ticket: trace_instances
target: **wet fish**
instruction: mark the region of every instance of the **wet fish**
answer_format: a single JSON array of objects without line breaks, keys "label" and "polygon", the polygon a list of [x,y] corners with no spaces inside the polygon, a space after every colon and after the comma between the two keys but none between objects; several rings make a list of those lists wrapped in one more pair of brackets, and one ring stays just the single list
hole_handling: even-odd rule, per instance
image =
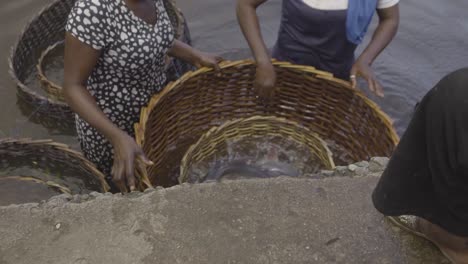
[{"label": "wet fish", "polygon": [[241,160],[236,160],[228,162],[221,162],[217,161],[209,170],[206,175],[202,180],[204,181],[225,179],[246,178],[268,178],[282,176],[290,176],[295,177],[299,176],[299,171],[289,164],[279,161],[277,149],[273,146],[268,152],[264,159],[256,162],[254,161],[245,159]]}]

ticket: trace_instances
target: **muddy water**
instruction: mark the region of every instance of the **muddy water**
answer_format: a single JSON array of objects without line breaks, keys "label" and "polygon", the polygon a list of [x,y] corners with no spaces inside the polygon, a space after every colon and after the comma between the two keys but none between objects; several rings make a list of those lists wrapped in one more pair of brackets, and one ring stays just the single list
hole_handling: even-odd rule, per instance
[{"label": "muddy water", "polygon": [[[468,9],[468,1],[462,0],[441,1],[437,0],[406,0],[401,3],[401,27],[395,40],[375,62],[374,68],[385,87],[386,97],[382,99],[372,97],[394,120],[399,133],[403,132],[408,123],[414,105],[443,75],[460,67],[468,66],[468,17],[466,13]],[[7,59],[10,49],[24,25],[35,14],[51,0],[2,0],[0,4],[0,50],[1,54],[0,67],[0,104],[2,108],[0,115],[0,136],[30,137],[37,138],[50,138],[76,146],[76,138],[72,135],[65,135],[54,130],[47,129],[31,121],[19,111],[15,87],[9,76]],[[250,53],[235,20],[234,0],[177,0],[189,21],[194,45],[203,50],[219,53],[229,59],[240,59],[249,57]],[[270,47],[274,44],[280,16],[280,0],[270,0],[259,10],[264,38]]]}]

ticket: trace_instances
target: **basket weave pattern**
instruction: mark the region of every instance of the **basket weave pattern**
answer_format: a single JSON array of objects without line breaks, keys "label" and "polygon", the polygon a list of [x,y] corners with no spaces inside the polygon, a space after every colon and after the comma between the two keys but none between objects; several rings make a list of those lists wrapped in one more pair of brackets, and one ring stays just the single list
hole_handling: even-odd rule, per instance
[{"label": "basket weave pattern", "polygon": [[[218,126],[229,120],[260,115],[282,117],[305,126],[325,140],[332,140],[347,150],[354,161],[365,160],[373,156],[390,156],[398,140],[390,119],[375,104],[359,91],[351,88],[348,82],[334,78],[331,74],[317,70],[312,67],[294,65],[281,62],[273,62],[278,75],[276,94],[271,104],[264,105],[257,99],[253,84],[256,68],[251,60],[228,62],[221,64],[221,75],[216,74],[213,70],[205,68],[185,74],[182,78],[170,84],[160,93],[154,96],[147,107],[142,109],[140,122],[135,125],[137,141],[151,160],[156,164],[149,169],[150,180],[165,187],[178,183],[164,177],[162,168],[179,165],[187,149],[198,140],[200,136],[214,126]],[[336,164],[341,165],[340,160],[334,159]]]},{"label": "basket weave pattern", "polygon": [[57,120],[67,122],[72,124],[74,123],[72,111],[64,102],[58,101],[40,94],[25,84],[28,78],[33,71],[41,52],[46,49],[52,44],[57,42],[63,40],[65,26],[68,15],[76,0],[57,0],[41,11],[26,27],[20,36],[18,41],[12,50],[10,60],[10,74],[17,84],[19,97],[24,101],[32,108],[34,107],[38,114],[44,117],[52,117],[44,122],[46,126],[53,124],[53,120]]},{"label": "basket weave pattern", "polygon": [[80,153],[70,149],[67,145],[54,142],[50,140],[13,139],[0,139],[0,158],[2,161],[1,167],[7,167],[11,166],[7,161],[14,161],[16,162],[24,160],[22,163],[30,161],[32,158],[39,168],[46,169],[50,166],[59,164],[78,171],[82,177],[86,177],[93,182],[97,182],[101,189],[100,191],[105,192],[109,190],[109,187],[103,174],[89,161]]},{"label": "basket weave pattern", "polygon": [[319,136],[308,129],[299,125],[294,122],[281,118],[262,116],[255,116],[253,117],[229,121],[218,127],[211,128],[207,133],[203,134],[197,142],[188,149],[181,162],[180,170],[179,183],[188,182],[192,182],[189,173],[193,164],[212,158],[221,149],[225,146],[228,140],[236,139],[248,136],[259,136],[263,137],[270,136],[277,136],[281,138],[287,138],[301,145],[307,146],[311,154],[313,154],[322,169],[332,170],[335,166],[331,156],[331,153],[326,144]]}]

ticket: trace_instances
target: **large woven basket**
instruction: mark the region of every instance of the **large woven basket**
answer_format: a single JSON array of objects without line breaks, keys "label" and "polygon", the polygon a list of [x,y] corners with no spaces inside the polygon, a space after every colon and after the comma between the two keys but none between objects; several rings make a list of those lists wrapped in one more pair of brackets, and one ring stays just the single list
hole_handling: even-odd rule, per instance
[{"label": "large woven basket", "polygon": [[[229,121],[218,127],[214,127],[200,137],[196,144],[191,146],[181,161],[179,183],[188,182],[193,183],[198,182],[202,182],[206,179],[208,174],[194,175],[190,172],[195,164],[210,162],[209,164],[213,163],[221,159],[232,159],[227,152],[229,148],[229,143],[241,140],[248,137],[247,143],[253,143],[248,141],[259,141],[263,138],[267,138],[267,148],[272,147],[286,147],[283,140],[289,144],[293,142],[300,146],[304,146],[308,151],[307,160],[312,162],[306,166],[314,170],[307,173],[315,173],[320,169],[325,169],[332,170],[335,166],[329,150],[325,142],[315,133],[306,128],[286,119],[268,116],[255,116],[247,118],[237,119]],[[259,155],[259,151],[246,151],[242,150],[243,154],[236,151],[230,155],[243,155],[242,159],[248,159],[249,163],[255,163],[256,159],[264,159],[266,155],[264,154]],[[268,142],[271,139],[282,142]],[[248,144],[248,146],[242,146],[242,148],[253,146],[253,144]]]},{"label": "large woven basket", "polygon": [[[38,77],[41,83],[42,88],[47,92],[50,97],[60,101],[64,101],[61,83],[62,83],[62,78],[59,80],[53,80],[47,76],[46,68],[47,64],[58,56],[63,60],[64,44],[62,40],[48,47],[41,55],[37,67]],[[172,0],[163,0],[168,14],[175,31],[175,38],[186,43],[191,44],[190,35],[184,16]],[[180,77],[184,73],[192,69],[192,66],[178,59],[167,56],[166,61],[166,74],[169,81],[174,81]]]},{"label": "large woven basket", "polygon": [[[349,83],[333,77],[331,74],[317,70],[312,67],[299,66],[281,62],[274,62],[278,77],[276,94],[272,103],[265,105],[258,101],[253,85],[256,68],[252,61],[225,62],[221,66],[221,75],[216,74],[213,70],[205,68],[186,74],[178,80],[170,84],[160,93],[154,96],[147,107],[142,109],[140,121],[135,127],[137,141],[155,165],[149,168],[150,179],[155,183],[165,186],[177,185],[177,179],[168,178],[168,169],[178,168],[186,150],[199,139],[201,135],[214,126],[218,126],[229,120],[260,115],[282,117],[300,124],[315,132],[323,139],[332,143],[329,146],[333,154],[333,159],[337,165],[365,160],[373,156],[389,156],[398,141],[398,137],[389,119],[378,107],[361,92],[351,88]],[[347,153],[347,159],[342,159],[342,153],[337,153],[337,149]]]},{"label": "large woven basket", "polygon": [[46,182],[37,178],[24,176],[0,176],[0,206],[24,203],[39,202],[47,199],[55,195],[66,193],[71,195],[71,191],[66,187],[51,181]]},{"label": "large woven basket", "polygon": [[[73,128],[74,122],[73,113],[66,103],[42,92],[40,88],[40,83],[37,79],[36,68],[39,59],[43,51],[64,39],[64,30],[69,13],[74,4],[78,0],[54,0],[50,5],[45,8],[28,24],[20,35],[18,41],[12,49],[10,60],[10,74],[17,84],[18,97],[20,98],[22,103],[21,110],[28,116],[33,115],[32,120],[48,128],[60,128],[68,129]],[[177,25],[178,39],[191,45],[190,38],[190,34],[185,20],[182,13],[176,8],[172,0],[165,0],[166,9],[173,24]],[[173,80],[186,71],[192,67],[178,60],[172,60],[171,65],[168,70],[168,74]]]},{"label": "large woven basket", "polygon": [[[10,139],[0,139],[0,175],[12,170],[28,167],[29,172],[40,172],[40,176],[28,174],[37,177],[46,182],[54,182],[69,189],[73,194],[91,191],[96,191],[105,192],[109,190],[109,186],[105,180],[104,175],[89,161],[80,153],[72,150],[66,145],[48,140]],[[65,170],[73,171],[73,176],[71,177],[64,175]],[[14,175],[18,175],[16,171]],[[80,187],[87,187],[85,189]]]}]

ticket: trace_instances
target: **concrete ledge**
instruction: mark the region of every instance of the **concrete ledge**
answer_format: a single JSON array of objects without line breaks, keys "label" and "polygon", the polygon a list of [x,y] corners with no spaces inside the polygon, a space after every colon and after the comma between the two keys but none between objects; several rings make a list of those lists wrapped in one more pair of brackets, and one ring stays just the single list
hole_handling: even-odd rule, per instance
[{"label": "concrete ledge", "polygon": [[378,177],[336,177],[317,179],[278,178],[263,180],[243,180],[195,185],[183,185],[168,189],[151,190],[146,193],[125,195],[93,194],[87,197],[56,197],[45,203],[7,206],[0,208],[0,264],[43,263],[74,263],[78,264],[105,263],[287,263],[447,263],[430,243],[399,231],[393,227],[373,208],[370,197]]}]

